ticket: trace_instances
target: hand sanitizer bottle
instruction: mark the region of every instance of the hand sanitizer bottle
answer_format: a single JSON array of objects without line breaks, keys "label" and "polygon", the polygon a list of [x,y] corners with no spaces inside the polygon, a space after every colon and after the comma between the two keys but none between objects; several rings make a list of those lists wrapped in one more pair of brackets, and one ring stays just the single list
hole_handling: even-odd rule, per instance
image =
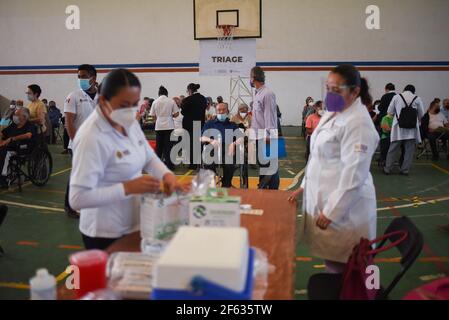
[{"label": "hand sanitizer bottle", "polygon": [[48,269],[38,269],[35,276],[30,280],[30,284],[31,300],[56,300],[57,296],[56,295],[56,281],[55,277],[48,273]]}]

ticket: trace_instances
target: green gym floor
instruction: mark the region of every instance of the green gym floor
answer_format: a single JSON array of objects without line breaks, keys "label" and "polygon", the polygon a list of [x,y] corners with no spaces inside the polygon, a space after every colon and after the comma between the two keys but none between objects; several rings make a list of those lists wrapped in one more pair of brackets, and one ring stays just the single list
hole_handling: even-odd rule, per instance
[{"label": "green gym floor", "polygon": [[[68,255],[83,248],[78,227],[78,221],[67,217],[64,213],[63,204],[66,183],[70,173],[70,156],[61,155],[62,145],[50,146],[54,160],[53,174],[47,185],[41,188],[28,184],[23,189],[22,194],[15,189],[0,192],[0,202],[9,205],[9,212],[0,230],[0,243],[6,254],[0,258],[0,299],[29,299],[28,282],[38,268],[45,267],[61,281],[68,262]],[[405,215],[411,218],[424,235],[425,245],[422,254],[391,294],[391,298],[400,299],[408,291],[427,282],[449,274],[449,234],[439,231],[438,225],[449,224],[449,161],[443,160],[433,163],[428,160],[422,159],[415,162],[410,176],[384,176],[375,161],[372,165],[372,172],[377,192],[378,206],[378,231],[380,235],[395,217]],[[281,189],[295,188],[303,173],[305,142],[299,135],[299,128],[284,128],[287,144],[288,158],[281,163]],[[309,252],[299,243],[297,247],[296,268],[296,283],[295,298],[306,299],[307,295],[306,289],[309,276],[323,271],[323,261],[310,256]],[[379,256],[378,264],[381,272],[381,282],[386,285],[399,270],[398,252],[392,250]],[[178,168],[175,173],[180,176],[190,174],[185,168]],[[253,178],[250,182],[254,188],[257,179]],[[256,172],[251,170],[250,175],[256,178]]]}]

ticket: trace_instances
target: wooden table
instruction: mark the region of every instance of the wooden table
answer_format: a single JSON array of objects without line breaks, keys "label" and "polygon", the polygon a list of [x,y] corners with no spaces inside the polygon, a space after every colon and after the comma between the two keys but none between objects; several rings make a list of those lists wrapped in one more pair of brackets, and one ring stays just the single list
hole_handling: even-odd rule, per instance
[{"label": "wooden table", "polygon": [[[263,299],[270,300],[282,300],[293,299],[294,295],[295,267],[296,229],[296,204],[290,203],[287,200],[289,193],[285,191],[270,190],[236,189],[229,189],[229,195],[242,196],[241,204],[251,204],[253,209],[264,209],[263,216],[249,215],[241,215],[241,226],[248,229],[251,246],[261,249],[266,252],[270,263],[275,266],[275,271],[269,275],[268,282],[268,289]],[[106,251],[110,254],[116,252],[140,252],[140,231],[126,236],[112,244]],[[61,286],[58,291],[58,296],[63,299],[70,299],[71,295],[65,287]]]}]

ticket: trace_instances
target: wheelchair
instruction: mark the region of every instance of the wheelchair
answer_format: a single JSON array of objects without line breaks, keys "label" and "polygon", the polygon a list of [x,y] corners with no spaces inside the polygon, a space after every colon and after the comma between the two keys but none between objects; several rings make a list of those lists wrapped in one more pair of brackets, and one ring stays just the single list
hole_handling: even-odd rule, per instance
[{"label": "wheelchair", "polygon": [[22,186],[24,182],[29,181],[34,185],[40,187],[46,185],[51,176],[53,165],[53,160],[50,152],[49,152],[45,137],[42,133],[39,133],[34,146],[17,145],[16,150],[11,150],[11,155],[9,159],[8,171],[7,178],[9,186],[16,182],[20,193],[22,190]]}]

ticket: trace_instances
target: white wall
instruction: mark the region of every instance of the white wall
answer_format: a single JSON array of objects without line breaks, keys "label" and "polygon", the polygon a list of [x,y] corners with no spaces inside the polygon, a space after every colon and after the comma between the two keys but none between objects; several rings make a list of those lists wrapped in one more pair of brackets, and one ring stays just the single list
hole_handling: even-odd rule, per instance
[{"label": "white wall", "polygon": [[[193,40],[193,0],[0,0],[0,66],[78,65],[82,63],[101,64],[171,63],[197,63],[199,54],[198,43]],[[449,10],[449,1],[445,0],[300,0],[263,0],[263,38],[257,41],[257,58],[258,62],[401,61],[445,61],[449,64],[449,50],[447,14]],[[273,88],[284,116],[283,123],[295,125],[300,123],[299,108],[308,94],[320,100],[322,93],[322,84],[327,72],[322,71],[267,72],[267,84]],[[414,84],[427,105],[434,97],[449,97],[449,71],[371,71],[362,73],[367,76],[372,86],[374,98],[379,98],[386,82],[394,82],[400,90],[408,83]],[[13,98],[25,98],[26,84],[39,83],[44,91],[42,97],[56,100],[61,107],[66,95],[76,87],[76,76],[71,74],[2,75],[0,69],[0,94]],[[198,82],[202,85],[201,92],[214,97],[218,95],[229,96],[229,78],[199,77],[197,73],[138,73],[143,85],[142,95],[156,96],[158,85],[165,84],[171,95],[184,94],[186,85],[190,82]],[[381,30],[370,31],[365,28],[365,7],[371,4],[379,5],[381,12]],[[81,29],[69,31],[65,27],[65,7],[74,4],[78,5],[81,11]],[[100,81],[105,74],[99,74]]]}]

